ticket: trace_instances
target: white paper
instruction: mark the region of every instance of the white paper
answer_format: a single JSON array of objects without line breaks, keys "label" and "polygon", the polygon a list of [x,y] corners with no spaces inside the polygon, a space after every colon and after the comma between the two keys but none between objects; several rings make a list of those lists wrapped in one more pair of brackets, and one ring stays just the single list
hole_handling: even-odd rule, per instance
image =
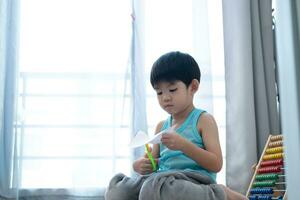
[{"label": "white paper", "polygon": [[131,141],[129,145],[132,149],[133,148],[137,147],[147,144],[148,140],[149,142],[149,137],[146,133],[142,131],[138,131],[138,132],[135,136]]},{"label": "white paper", "polygon": [[132,148],[138,147],[144,145],[148,143],[156,144],[161,143],[161,139],[162,135],[168,131],[164,130],[156,134],[151,137],[149,137],[146,133],[142,131],[138,131],[138,132],[135,136],[131,141],[129,145]]},{"label": "white paper", "polygon": [[151,137],[149,143],[156,144],[161,143],[162,134],[166,133],[166,131],[162,131],[158,133]]}]

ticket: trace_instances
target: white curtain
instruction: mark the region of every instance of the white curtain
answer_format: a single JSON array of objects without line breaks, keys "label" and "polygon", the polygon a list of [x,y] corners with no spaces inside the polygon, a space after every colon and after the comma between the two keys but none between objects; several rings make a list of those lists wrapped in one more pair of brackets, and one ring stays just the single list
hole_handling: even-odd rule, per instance
[{"label": "white curtain", "polygon": [[[210,3],[206,0],[193,0],[185,1],[181,0],[177,1],[167,0],[162,1],[154,0],[150,2],[135,0],[133,2],[133,27],[132,58],[131,78],[134,109],[133,112],[133,135],[139,130],[148,131],[149,134],[154,134],[154,129],[159,120],[165,119],[167,115],[160,107],[157,102],[154,91],[149,83],[150,71],[153,63],[158,57],[167,52],[172,51],[180,51],[189,53],[196,59],[200,66],[202,74],[201,84],[201,88],[195,99],[195,104],[213,114],[216,112],[220,126],[221,134],[224,134],[225,118],[222,114],[225,110],[224,105],[224,88],[218,86],[223,85],[223,68],[222,45],[221,2]],[[138,157],[144,152],[144,148],[134,150],[134,158]],[[222,92],[213,93],[213,80],[214,78],[217,90]],[[216,104],[220,105],[219,110],[212,109]],[[209,26],[210,21],[215,25]],[[211,32],[215,33],[210,36]],[[172,3],[172,7],[168,6]],[[213,76],[212,72],[216,73]],[[166,9],[168,14],[166,16]],[[149,123],[147,126],[147,119]]]},{"label": "white curtain", "polygon": [[[138,130],[144,130],[151,134],[158,121],[165,119],[166,115],[159,106],[149,80],[149,72],[153,62],[164,53],[177,50],[189,53],[198,61],[202,71],[201,88],[195,99],[196,106],[202,108],[215,115],[220,127],[220,134],[225,135],[224,92],[221,31],[209,23],[216,21],[220,29],[221,6],[205,0],[182,0],[148,1],[130,0],[126,1],[112,0],[107,1],[89,0],[27,0],[21,2],[20,31],[20,46],[16,39],[18,2],[1,0],[1,76],[1,123],[0,170],[1,196],[28,199],[101,199],[106,186],[113,175],[118,172],[131,175],[131,160],[141,155],[145,149],[141,148],[133,152],[127,147],[131,137]],[[15,122],[15,132],[12,132],[16,101],[19,116]],[[16,64],[16,60],[20,60],[19,71]],[[18,85],[18,93],[13,92]],[[16,54],[19,46],[20,54]]]},{"label": "white curtain", "polygon": [[1,0],[0,3],[0,196],[9,197],[15,197],[16,193],[16,190],[12,189],[13,172],[15,168],[14,162],[15,140],[15,131],[13,126],[15,118],[16,104],[16,78],[18,70],[18,16],[19,0]]},{"label": "white curtain", "polygon": [[18,179],[14,179],[19,186],[19,196],[26,199],[81,199],[102,199],[105,188],[113,175],[119,171],[130,175],[131,165],[131,154],[128,145],[131,135],[131,121],[132,113],[130,109],[131,94],[130,71],[132,6],[130,0],[126,1],[112,0],[107,1],[89,0],[64,0],[27,0],[21,2],[20,33],[20,54],[19,97],[18,106],[21,119],[17,124],[18,144],[17,160],[19,165]]},{"label": "white curtain", "polygon": [[[144,33],[144,12],[145,8],[144,1],[136,0],[132,0],[132,10],[133,8],[132,17],[132,34],[131,65],[131,70],[132,108],[132,138],[139,131],[148,132],[147,127],[146,100],[146,92],[145,71],[145,46],[144,42],[145,38]],[[133,153],[133,157],[132,161],[138,158],[144,154],[144,147],[134,149]]]},{"label": "white curtain", "polygon": [[[158,104],[155,92],[149,83],[150,70],[154,61],[161,55],[170,51],[180,51],[188,53],[194,57],[198,63],[200,67],[202,75],[200,84],[200,88],[194,99],[195,105],[200,108],[204,109],[215,116],[219,128],[220,138],[222,145],[224,160],[226,159],[225,150],[226,150],[225,143],[225,98],[224,71],[222,25],[222,0],[213,1],[205,0],[152,0],[150,1],[145,1],[145,66],[147,90],[147,106],[148,130],[149,134],[153,134],[155,127],[160,120],[166,119],[167,115]],[[225,184],[225,163],[224,168],[218,176],[218,182]]]},{"label": "white curtain", "polygon": [[248,0],[244,1],[236,0],[223,0],[224,39],[225,63],[226,96],[227,142],[227,163],[226,180],[228,186],[240,192],[245,193],[253,173],[252,166],[257,163],[264,147],[269,134],[280,134],[279,125],[279,120],[277,106],[274,59],[274,52],[272,26],[272,4],[271,0]]}]

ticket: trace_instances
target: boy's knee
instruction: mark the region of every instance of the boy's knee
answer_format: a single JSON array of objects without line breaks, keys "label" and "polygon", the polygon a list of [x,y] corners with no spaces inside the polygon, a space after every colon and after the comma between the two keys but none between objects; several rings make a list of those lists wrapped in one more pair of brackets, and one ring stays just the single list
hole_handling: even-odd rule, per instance
[{"label": "boy's knee", "polygon": [[126,195],[130,195],[131,193],[128,189],[127,180],[130,179],[123,174],[121,173],[117,174],[110,180],[110,181],[109,185],[106,190],[105,195],[105,199],[108,200],[116,200],[127,199],[131,199],[131,196],[126,197]]},{"label": "boy's knee", "polygon": [[154,191],[153,180],[151,179],[147,179],[143,184],[140,190],[140,191],[139,195],[140,199],[153,199],[152,196],[153,198]]},{"label": "boy's knee", "polygon": [[121,173],[119,173],[114,176],[111,180],[107,189],[106,190],[105,195],[105,199],[108,200],[131,200],[138,199],[138,196],[140,188],[141,182],[144,181],[140,178],[135,179],[133,178],[128,177],[125,175]]}]

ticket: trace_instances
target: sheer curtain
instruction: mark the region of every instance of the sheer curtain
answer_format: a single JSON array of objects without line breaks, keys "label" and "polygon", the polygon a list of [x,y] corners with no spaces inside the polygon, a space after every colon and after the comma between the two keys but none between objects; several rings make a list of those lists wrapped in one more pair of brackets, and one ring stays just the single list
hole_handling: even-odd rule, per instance
[{"label": "sheer curtain", "polygon": [[17,98],[15,93],[16,89],[16,76],[18,69],[18,31],[18,26],[19,18],[18,14],[19,4],[18,0],[0,0],[0,196],[9,197],[15,197],[16,191],[11,189],[12,187],[13,171],[15,167],[13,164],[15,145],[15,132],[13,126],[13,121],[15,120],[16,102]]},{"label": "sheer curtain", "polygon": [[[141,154],[143,149],[133,152],[128,147],[129,140],[137,130],[147,130],[151,135],[158,119],[165,119],[166,115],[159,106],[149,80],[149,72],[152,64],[160,55],[169,51],[178,50],[192,54],[200,65],[202,72],[201,88],[195,99],[196,106],[200,107],[215,115],[219,128],[224,152],[225,134],[225,110],[222,45],[222,17],[221,1],[193,0],[162,1],[116,0],[103,1],[93,0],[27,0],[20,3],[20,25],[19,72],[11,71],[10,86],[0,90],[2,95],[12,91],[14,81],[18,79],[17,107],[19,116],[15,121],[16,139],[3,130],[3,121],[1,117],[1,159],[11,158],[6,162],[1,162],[1,184],[5,184],[8,188],[12,188],[12,184],[19,191],[19,195],[26,199],[36,198],[45,199],[101,198],[104,190],[114,173],[121,172],[131,175],[131,160]],[[5,101],[11,103],[11,107],[4,106],[4,99],[1,99],[2,109],[12,108],[2,112],[12,125],[13,115],[13,101]],[[16,57],[12,57],[7,72],[14,70]],[[12,172],[11,160],[14,152],[15,158],[16,170]],[[1,81],[8,85],[7,75],[0,73]],[[8,56],[1,51],[1,70],[5,70],[2,58]],[[224,176],[220,176],[219,182],[224,183]],[[1,36],[1,42],[10,41]],[[1,50],[7,44],[1,43]],[[9,34],[9,38],[13,38],[15,34]],[[15,55],[13,47],[10,54]],[[4,14],[1,9],[1,21]],[[17,30],[9,30],[16,34]],[[8,177],[11,173],[15,178]],[[1,2],[16,2],[2,0]]]},{"label": "sheer curtain", "polygon": [[[132,0],[132,6],[133,10],[132,15],[132,31],[131,68],[131,72],[132,104],[132,138],[139,130],[147,132],[147,124],[146,101],[146,93],[145,89],[147,83],[143,80],[145,80],[145,46],[144,42],[145,38],[145,32],[144,28],[145,24],[144,12],[145,6],[144,1],[138,0]],[[144,148],[140,147],[133,150],[132,161],[138,158],[144,154]]]},{"label": "sheer curtain", "polygon": [[111,0],[107,1],[89,0],[27,0],[21,2],[20,55],[19,108],[22,118],[17,125],[18,135],[19,183],[21,190],[21,195],[42,195],[46,198],[53,195],[101,196],[111,177],[118,172],[130,174],[130,164],[131,154],[128,146],[131,130],[131,123],[130,58],[132,10],[131,1]]},{"label": "sheer curtain", "polygon": [[[206,0],[153,0],[149,1],[145,1],[145,53],[147,92],[147,103],[148,129],[149,134],[153,134],[158,121],[166,119],[167,115],[161,108],[158,103],[156,98],[156,94],[151,86],[149,79],[151,67],[154,61],[161,55],[170,51],[181,51],[191,54],[197,61],[200,67],[202,74],[199,91],[195,97],[195,106],[206,110],[210,113],[215,116],[217,122],[219,127],[220,138],[222,145],[225,167],[225,95],[224,76],[222,24],[222,4],[221,0],[210,1]],[[218,176],[218,182],[225,184],[224,166],[222,171]]]}]

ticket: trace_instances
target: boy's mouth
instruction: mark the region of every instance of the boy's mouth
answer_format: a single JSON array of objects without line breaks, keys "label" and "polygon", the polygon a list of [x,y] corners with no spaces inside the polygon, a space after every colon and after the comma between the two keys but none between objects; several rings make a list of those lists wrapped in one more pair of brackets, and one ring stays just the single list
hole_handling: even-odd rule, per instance
[{"label": "boy's mouth", "polygon": [[173,107],[173,105],[165,105],[164,108],[168,108]]}]

